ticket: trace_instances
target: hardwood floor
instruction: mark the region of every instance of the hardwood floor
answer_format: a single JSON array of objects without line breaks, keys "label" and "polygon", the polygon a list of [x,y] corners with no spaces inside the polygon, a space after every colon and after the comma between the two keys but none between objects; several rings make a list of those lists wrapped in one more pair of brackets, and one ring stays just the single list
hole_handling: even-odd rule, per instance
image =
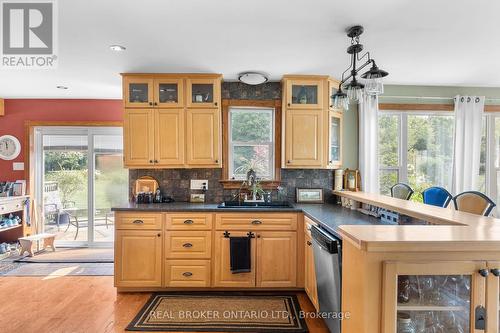
[{"label": "hardwood floor", "polygon": [[[124,329],[138,312],[149,297],[151,293],[122,293],[118,294],[113,286],[113,277],[107,276],[70,276],[66,277],[0,277],[0,301],[5,308],[1,310],[0,321],[0,327],[2,332],[45,333],[79,333],[124,332]],[[322,320],[306,318],[310,333],[327,333],[328,331]],[[302,310],[313,313],[314,308],[304,293],[297,293]]]}]

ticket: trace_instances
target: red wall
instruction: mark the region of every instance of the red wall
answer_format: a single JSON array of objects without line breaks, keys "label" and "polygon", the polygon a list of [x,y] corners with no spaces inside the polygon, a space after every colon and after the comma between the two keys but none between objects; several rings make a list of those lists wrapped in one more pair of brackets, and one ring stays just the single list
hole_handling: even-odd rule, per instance
[{"label": "red wall", "polygon": [[0,117],[0,136],[7,134],[17,137],[21,143],[22,147],[22,152],[14,161],[5,161],[0,159],[0,181],[12,181],[18,179],[24,179],[24,171],[13,171],[12,166],[12,162],[24,162],[24,153],[26,148],[25,139],[25,121],[123,121],[122,100],[94,100],[72,99],[5,99],[5,115]]}]

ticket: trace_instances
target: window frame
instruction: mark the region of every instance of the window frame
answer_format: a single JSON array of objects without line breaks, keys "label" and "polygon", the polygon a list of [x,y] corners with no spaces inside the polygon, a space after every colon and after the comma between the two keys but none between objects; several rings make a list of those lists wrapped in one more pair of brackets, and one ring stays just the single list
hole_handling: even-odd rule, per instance
[{"label": "window frame", "polygon": [[230,179],[229,174],[229,111],[230,107],[274,108],[274,179],[262,181],[261,184],[262,188],[267,189],[274,189],[281,184],[281,167],[282,145],[282,104],[280,99],[270,100],[229,99],[222,99],[222,108],[223,142],[222,148],[223,152],[222,177],[220,181],[224,189],[240,189],[242,181]]},{"label": "window frame", "polygon": [[[275,152],[276,141],[275,134],[275,126],[276,112],[274,108],[265,107],[245,106],[230,106],[228,110],[228,178],[232,180],[238,181],[242,182],[242,179],[238,179],[234,177],[233,173],[234,164],[232,158],[234,155],[234,148],[238,146],[264,146],[264,145],[269,147],[270,155],[268,166],[270,173],[270,179],[264,179],[267,180],[274,180],[274,176],[275,170],[274,171],[275,158],[274,160]],[[231,113],[233,110],[237,112],[245,110],[246,109],[250,110],[267,111],[271,111],[271,119],[272,123],[270,137],[272,141],[260,141],[262,142],[255,141],[249,142],[237,141],[233,141],[232,134],[231,117]],[[257,174],[258,178],[260,176]]]}]

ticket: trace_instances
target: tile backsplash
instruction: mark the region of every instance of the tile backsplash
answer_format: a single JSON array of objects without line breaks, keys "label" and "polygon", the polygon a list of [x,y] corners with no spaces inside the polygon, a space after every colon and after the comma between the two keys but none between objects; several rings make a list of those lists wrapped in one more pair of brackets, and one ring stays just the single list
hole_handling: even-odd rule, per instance
[{"label": "tile backsplash", "polygon": [[[204,200],[208,203],[219,203],[225,200],[230,200],[238,190],[232,190],[224,189],[220,182],[222,175],[222,169],[160,169],[162,170],[143,169],[129,170],[129,182],[130,186],[129,195],[132,200],[132,189],[135,180],[143,176],[150,176],[156,179],[159,183],[163,195],[167,195],[180,202],[189,200],[191,193],[202,193],[198,190],[190,190],[190,179],[208,179],[208,189]],[[322,188],[324,194],[325,202],[334,202],[333,196],[331,192],[333,185],[333,170],[301,169],[282,169],[281,174],[282,178],[281,183],[286,189],[289,202],[295,202],[295,196],[296,188]],[[273,191],[273,197],[276,197],[276,191]]]}]

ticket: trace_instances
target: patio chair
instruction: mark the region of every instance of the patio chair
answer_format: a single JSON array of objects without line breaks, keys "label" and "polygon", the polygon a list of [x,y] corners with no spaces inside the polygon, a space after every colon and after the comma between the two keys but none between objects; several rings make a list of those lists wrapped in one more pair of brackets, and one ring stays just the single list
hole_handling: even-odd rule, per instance
[{"label": "patio chair", "polygon": [[404,183],[398,183],[391,187],[391,195],[392,197],[401,199],[405,200],[409,200],[414,192],[412,188],[408,185]]},{"label": "patio chair", "polygon": [[436,206],[446,208],[452,199],[452,195],[445,189],[441,187],[430,187],[425,190],[422,193],[424,203],[427,204]]},{"label": "patio chair", "polygon": [[479,215],[488,216],[496,205],[491,199],[482,193],[477,191],[468,191],[460,193],[453,198],[454,204],[456,210],[470,213]]}]

